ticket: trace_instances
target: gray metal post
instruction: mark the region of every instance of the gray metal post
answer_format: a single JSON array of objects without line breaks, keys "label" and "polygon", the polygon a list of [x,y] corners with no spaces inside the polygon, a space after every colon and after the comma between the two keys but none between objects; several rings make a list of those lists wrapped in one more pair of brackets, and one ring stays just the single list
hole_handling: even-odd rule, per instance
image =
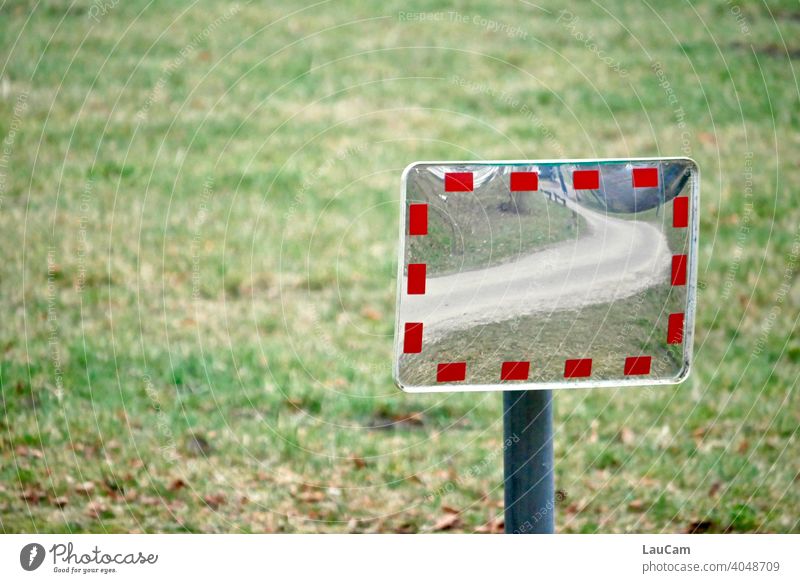
[{"label": "gray metal post", "polygon": [[512,534],[533,534],[554,533],[555,513],[553,433],[552,390],[538,390],[534,391],[504,391],[504,477],[505,499],[505,532]]}]

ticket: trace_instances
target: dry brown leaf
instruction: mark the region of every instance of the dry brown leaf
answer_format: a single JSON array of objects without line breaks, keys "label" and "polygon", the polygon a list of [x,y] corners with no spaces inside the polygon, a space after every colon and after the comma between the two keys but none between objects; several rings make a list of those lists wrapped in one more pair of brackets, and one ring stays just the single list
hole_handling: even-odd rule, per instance
[{"label": "dry brown leaf", "polygon": [[635,435],[633,431],[627,427],[623,427],[620,431],[618,436],[621,443],[625,445],[632,445],[635,441]]},{"label": "dry brown leaf", "polygon": [[[186,448],[191,454],[205,457],[211,454],[213,450],[213,448],[209,440],[201,434],[191,433],[186,440]],[[213,438],[213,433],[207,433],[208,438]]]},{"label": "dry brown leaf", "polygon": [[174,492],[175,492],[180,490],[187,486],[187,483],[181,478],[176,478],[169,483],[168,490]]},{"label": "dry brown leaf", "polygon": [[588,443],[597,443],[599,439],[599,432],[598,434],[599,423],[597,420],[593,420],[590,426],[591,430],[590,435],[588,439]]},{"label": "dry brown leaf", "polygon": [[700,142],[706,145],[711,145],[716,144],[716,137],[713,133],[707,132],[698,132],[698,138]]},{"label": "dry brown leaf", "polygon": [[95,488],[95,484],[91,481],[87,481],[82,483],[75,486],[75,491],[80,494],[88,496],[94,492]]},{"label": "dry brown leaf", "polygon": [[644,506],[644,502],[643,501],[639,499],[635,499],[628,504],[628,508],[633,511],[639,512],[639,511],[643,510]]},{"label": "dry brown leaf", "polygon": [[448,513],[442,517],[434,524],[433,529],[435,531],[446,531],[451,529],[460,525],[461,521],[459,514]]},{"label": "dry brown leaf", "polygon": [[21,494],[21,499],[29,503],[34,504],[38,504],[40,500],[44,497],[43,491],[38,487],[30,487],[24,490]]},{"label": "dry brown leaf", "polygon": [[361,315],[366,318],[373,321],[380,321],[383,317],[381,313],[376,309],[370,306],[366,306],[361,310]]},{"label": "dry brown leaf", "polygon": [[356,455],[353,455],[349,458],[357,469],[363,469],[365,468],[367,464],[365,460],[361,457]]},{"label": "dry brown leaf", "polygon": [[442,505],[441,509],[442,509],[443,512],[450,514],[459,514],[460,512],[459,510],[451,506],[447,505]]},{"label": "dry brown leaf", "polygon": [[716,497],[716,496],[719,492],[722,486],[719,482],[714,482],[711,486],[708,493],[710,497]]},{"label": "dry brown leaf", "polygon": [[320,502],[325,499],[325,494],[321,490],[309,489],[310,490],[305,490],[299,493],[297,496],[300,500],[307,503],[311,503]]},{"label": "dry brown leaf", "polygon": [[62,508],[68,505],[69,499],[65,496],[59,496],[51,499],[51,503],[55,506],[59,508]]},{"label": "dry brown leaf", "polygon": [[686,527],[685,532],[688,534],[702,534],[708,532],[712,528],[713,524],[710,520],[704,520],[700,521],[693,521]]},{"label": "dry brown leaf", "polygon": [[413,412],[411,413],[404,413],[392,416],[393,421],[398,424],[404,424],[414,426],[424,426],[424,421],[422,413],[418,412]]},{"label": "dry brown leaf", "polygon": [[93,500],[88,503],[86,507],[86,514],[93,518],[100,518],[102,513],[106,512],[107,508],[105,504],[100,500]]},{"label": "dry brown leaf", "polygon": [[504,532],[504,518],[500,517],[495,519],[490,519],[485,523],[477,527],[474,532],[481,534],[500,534]]},{"label": "dry brown leaf", "polygon": [[743,439],[739,444],[737,448],[737,452],[740,454],[746,454],[749,449],[749,441],[745,439]]},{"label": "dry brown leaf", "polygon": [[20,445],[15,448],[15,452],[18,456],[35,458],[40,459],[44,457],[44,455],[42,451],[38,449],[29,447],[28,446]]},{"label": "dry brown leaf", "polygon": [[204,496],[204,500],[206,504],[210,507],[215,510],[217,509],[226,502],[226,496],[222,493],[214,493],[212,494],[208,494]]}]

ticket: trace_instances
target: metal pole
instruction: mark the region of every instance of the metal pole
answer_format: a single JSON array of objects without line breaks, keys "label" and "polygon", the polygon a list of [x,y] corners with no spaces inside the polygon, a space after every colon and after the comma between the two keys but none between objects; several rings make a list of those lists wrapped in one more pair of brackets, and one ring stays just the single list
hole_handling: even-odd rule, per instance
[{"label": "metal pole", "polygon": [[534,391],[504,391],[504,476],[505,498],[505,532],[512,534],[541,534],[554,533],[555,515],[553,434],[552,390],[538,390]]}]

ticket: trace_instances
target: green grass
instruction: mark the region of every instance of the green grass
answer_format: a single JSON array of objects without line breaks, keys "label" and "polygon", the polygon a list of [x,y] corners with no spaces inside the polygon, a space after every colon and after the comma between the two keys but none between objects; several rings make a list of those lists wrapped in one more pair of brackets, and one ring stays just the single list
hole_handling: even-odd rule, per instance
[{"label": "green grass", "polygon": [[[694,373],[681,387],[561,392],[556,399],[557,486],[566,496],[556,518],[562,532],[685,531],[798,532],[798,429],[800,210],[796,201],[800,116],[795,71],[800,29],[795,3],[742,4],[747,33],[722,1],[654,8],[622,1],[571,9],[579,19],[573,29],[557,20],[561,4],[463,2],[454,10],[520,26],[527,35],[512,37],[466,22],[404,20],[407,3],[353,2],[306,7],[286,2],[259,4],[121,2],[94,22],[89,1],[8,1],[0,7],[0,269],[0,528],[4,531],[109,532],[426,531],[453,508],[461,514],[451,530],[496,529],[502,506],[500,394],[401,395],[390,380],[401,172],[413,160],[691,155],[702,169],[700,286]],[[622,77],[574,36],[587,33],[627,74]],[[433,2],[421,10],[448,13],[451,5]]]},{"label": "green grass", "polygon": [[[679,309],[681,298],[672,297],[668,288],[656,288],[639,293],[623,302],[590,306],[579,309],[521,316],[512,320],[481,325],[469,330],[453,333],[427,344],[424,355],[404,355],[403,381],[410,386],[428,385],[436,376],[437,362],[465,361],[470,372],[468,380],[475,384],[496,384],[498,371],[497,362],[529,358],[533,362],[529,381],[540,383],[563,379],[565,359],[579,357],[593,357],[592,379],[599,380],[617,379],[621,377],[620,363],[629,355],[650,355],[652,359],[652,377],[670,379],[678,376],[683,366],[682,347],[666,344],[667,317],[670,312]],[[600,359],[591,349],[600,351],[603,355]],[[491,357],[487,359],[486,350],[491,350]]]},{"label": "green grass", "polygon": [[408,180],[407,203],[424,202],[428,204],[428,234],[424,237],[410,237],[406,239],[408,263],[425,263],[431,277],[455,272],[492,266],[569,238],[575,238],[585,224],[585,220],[559,203],[550,201],[544,193],[534,192],[519,193],[516,199],[511,198],[510,192],[496,181],[492,181],[475,189],[472,195],[464,197],[452,196],[446,202],[440,199],[441,180],[428,173],[417,174],[412,172]]}]

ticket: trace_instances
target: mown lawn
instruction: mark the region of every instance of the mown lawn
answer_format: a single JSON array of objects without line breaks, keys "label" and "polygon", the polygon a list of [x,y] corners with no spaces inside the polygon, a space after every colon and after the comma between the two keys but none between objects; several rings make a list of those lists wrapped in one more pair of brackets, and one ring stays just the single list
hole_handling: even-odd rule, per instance
[{"label": "mown lawn", "polygon": [[559,2],[432,2],[415,9],[400,1],[295,3],[9,1],[0,4],[0,329],[0,527],[3,531],[338,532],[499,531],[502,514],[502,434],[500,394],[402,395],[391,381],[400,173],[415,160],[512,159],[688,155],[702,170],[699,314],[693,375],[678,387],[560,392],[556,399],[558,527],[561,532],[783,532],[800,530],[799,440],[800,310],[800,113],[797,74],[800,10],[795,2],[603,3],[563,11]]}]

